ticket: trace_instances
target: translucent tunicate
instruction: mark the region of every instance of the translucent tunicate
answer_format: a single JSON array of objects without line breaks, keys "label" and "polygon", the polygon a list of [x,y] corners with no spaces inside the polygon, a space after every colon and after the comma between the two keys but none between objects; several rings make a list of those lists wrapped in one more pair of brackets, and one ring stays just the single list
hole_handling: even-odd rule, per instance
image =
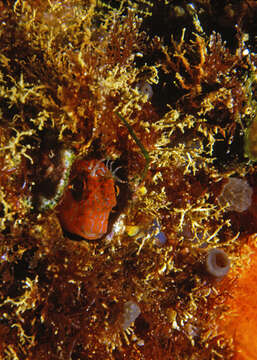
[{"label": "translucent tunicate", "polygon": [[141,311],[139,307],[135,302],[131,301],[127,301],[124,305],[123,320],[122,326],[123,330],[127,330],[140,314],[141,312]]},{"label": "translucent tunicate", "polygon": [[153,94],[153,90],[151,85],[147,82],[139,82],[136,87],[137,87],[139,91],[142,95],[146,95],[148,100],[150,100],[152,98]]},{"label": "translucent tunicate", "polygon": [[243,212],[247,210],[251,205],[253,191],[248,182],[244,179],[233,177],[232,176],[224,186],[221,194],[218,199],[221,205],[226,207],[229,211]]},{"label": "translucent tunicate", "polygon": [[44,211],[53,209],[58,203],[62,196],[68,183],[71,169],[71,167],[75,159],[75,155],[73,151],[70,149],[62,149],[60,152],[60,165],[62,169],[62,173],[61,178],[60,178],[56,188],[56,191],[53,197],[49,199],[49,198],[42,196],[40,196],[40,200],[39,209],[40,211]]}]

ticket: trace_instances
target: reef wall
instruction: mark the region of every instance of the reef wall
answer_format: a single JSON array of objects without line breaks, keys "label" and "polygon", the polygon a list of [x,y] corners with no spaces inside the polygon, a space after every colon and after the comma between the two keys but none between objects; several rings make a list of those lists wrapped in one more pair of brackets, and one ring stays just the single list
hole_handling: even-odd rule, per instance
[{"label": "reef wall", "polygon": [[[257,227],[256,108],[257,75],[256,30],[257,5],[255,1],[224,2],[200,1],[98,1],[94,0],[34,1],[7,1],[0,1],[0,309],[0,357],[5,360],[14,359],[157,359],[252,359],[256,351],[247,352],[248,342],[239,339],[248,331],[246,338],[255,337],[256,320],[247,328],[247,322],[233,321],[235,314],[240,320],[245,307],[249,307],[248,316],[252,317],[257,290],[254,272]],[[249,292],[248,279],[252,293],[250,297],[242,296]],[[257,350],[254,340],[251,345]]]}]

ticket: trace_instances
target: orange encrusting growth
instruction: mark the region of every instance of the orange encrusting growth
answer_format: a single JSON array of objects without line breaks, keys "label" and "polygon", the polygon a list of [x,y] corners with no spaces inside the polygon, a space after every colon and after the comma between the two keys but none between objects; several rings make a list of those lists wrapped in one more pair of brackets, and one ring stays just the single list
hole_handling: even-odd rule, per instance
[{"label": "orange encrusting growth", "polygon": [[64,195],[63,199],[58,209],[60,222],[64,229],[74,234],[81,236],[86,239],[99,239],[107,232],[108,222],[110,212],[116,204],[115,183],[110,170],[103,164],[102,160],[80,160],[75,164],[70,184]]},{"label": "orange encrusting growth", "polygon": [[242,256],[248,258],[246,262],[240,270],[240,274],[237,278],[234,274],[235,280],[229,292],[229,296],[226,301],[226,305],[228,306],[228,310],[219,324],[219,329],[224,333],[226,337],[233,339],[235,354],[232,360],[256,360],[257,356],[257,286],[257,246],[256,238],[255,234],[250,240],[251,242],[250,246],[244,246]]}]

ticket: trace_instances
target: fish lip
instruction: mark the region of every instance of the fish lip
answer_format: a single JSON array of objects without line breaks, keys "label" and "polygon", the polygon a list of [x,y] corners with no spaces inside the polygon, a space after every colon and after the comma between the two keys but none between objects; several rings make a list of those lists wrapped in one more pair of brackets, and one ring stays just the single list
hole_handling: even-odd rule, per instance
[{"label": "fish lip", "polygon": [[91,233],[83,232],[82,231],[81,236],[85,238],[85,239],[92,240],[100,239],[105,233]]}]

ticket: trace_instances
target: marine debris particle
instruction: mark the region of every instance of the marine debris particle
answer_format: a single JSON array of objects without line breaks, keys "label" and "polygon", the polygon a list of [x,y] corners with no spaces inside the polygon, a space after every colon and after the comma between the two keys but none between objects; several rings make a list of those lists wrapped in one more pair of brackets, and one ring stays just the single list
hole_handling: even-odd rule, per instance
[{"label": "marine debris particle", "polygon": [[[256,67],[257,63],[256,32],[257,5],[251,1],[231,2],[185,1],[179,6],[165,0],[105,1],[88,0],[40,1],[0,2],[0,300],[0,358],[4,360],[15,359],[146,359],[190,359],[205,360],[250,357],[244,332],[253,336],[256,327],[254,322],[246,330],[247,316],[254,318],[254,296],[244,297],[244,312],[240,306],[240,296],[232,285],[236,281],[249,292],[248,283],[254,288],[254,276],[249,272],[245,247],[255,252],[250,239],[255,239],[256,225],[257,172],[256,155]],[[74,198],[85,200],[96,194],[98,189],[109,206],[102,231],[89,230],[94,241],[63,231],[57,211],[64,202],[71,225],[67,230],[76,233],[73,206],[63,195],[69,191]],[[82,164],[111,158],[120,170],[114,175],[99,169],[101,182],[90,188]],[[79,220],[79,226],[90,222],[86,210],[95,216],[99,198],[81,212],[87,217]],[[225,322],[228,308],[231,314],[236,310],[243,322]],[[214,276],[212,280],[206,277],[206,264]],[[202,262],[203,254],[209,258],[209,265]]]}]

